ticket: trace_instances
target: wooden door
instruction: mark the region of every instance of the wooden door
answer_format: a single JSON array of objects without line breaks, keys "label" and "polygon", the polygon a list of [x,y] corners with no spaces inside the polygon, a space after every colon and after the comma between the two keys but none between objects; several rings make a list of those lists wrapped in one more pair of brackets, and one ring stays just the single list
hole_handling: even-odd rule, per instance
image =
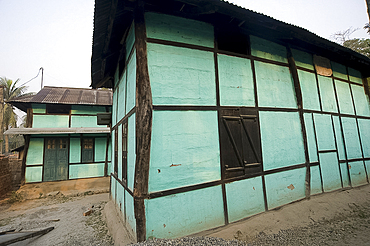
[{"label": "wooden door", "polygon": [[44,173],[44,177],[43,181],[47,181],[66,180],[68,179],[68,138],[47,138],[45,141],[45,150]]}]

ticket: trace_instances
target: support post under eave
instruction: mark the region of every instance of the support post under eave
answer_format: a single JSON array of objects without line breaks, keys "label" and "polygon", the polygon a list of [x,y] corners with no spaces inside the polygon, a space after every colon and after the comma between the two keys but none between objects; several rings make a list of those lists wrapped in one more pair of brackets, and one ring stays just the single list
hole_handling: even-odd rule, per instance
[{"label": "support post under eave", "polygon": [[146,28],[144,14],[144,1],[138,0],[134,15],[135,35],[136,61],[136,137],[137,141],[134,187],[134,210],[136,222],[136,229],[137,241],[141,242],[146,240],[146,229],[145,200],[148,196],[149,164],[150,156],[150,149],[152,126],[152,116],[153,110],[151,89],[149,77],[147,57]]}]

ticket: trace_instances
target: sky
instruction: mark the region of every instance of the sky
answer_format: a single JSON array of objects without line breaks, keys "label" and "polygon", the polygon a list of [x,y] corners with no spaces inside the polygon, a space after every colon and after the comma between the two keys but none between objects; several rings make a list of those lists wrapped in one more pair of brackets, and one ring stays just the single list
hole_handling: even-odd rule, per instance
[{"label": "sky", "polygon": [[[91,60],[93,24],[94,0],[0,0],[0,77],[6,77],[13,80],[20,79],[19,85],[27,82],[30,91],[35,92],[41,90],[41,72],[37,78],[32,80],[38,73],[40,68],[44,67],[44,75],[43,80],[44,86],[57,86],[85,88],[90,86],[91,80]],[[272,17],[279,20],[302,27],[327,39],[336,32],[351,28],[359,28],[359,30],[352,34],[350,38],[370,38],[363,28],[364,24],[369,22],[366,10],[365,0],[234,0],[229,1],[241,6]]]}]

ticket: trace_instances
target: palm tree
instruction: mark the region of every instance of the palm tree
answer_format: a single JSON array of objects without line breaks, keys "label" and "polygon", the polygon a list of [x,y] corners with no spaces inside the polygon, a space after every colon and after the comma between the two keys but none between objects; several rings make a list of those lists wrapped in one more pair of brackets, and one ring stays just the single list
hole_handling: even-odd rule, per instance
[{"label": "palm tree", "polygon": [[[1,127],[1,131],[2,133],[7,130],[11,127],[17,127],[17,116],[14,111],[13,106],[6,102],[8,102],[17,97],[29,95],[31,95],[34,93],[26,93],[28,86],[26,86],[22,85],[18,86],[19,79],[13,82],[12,80],[8,79],[5,77],[0,77],[0,84],[3,88],[4,107],[3,108],[3,123]],[[8,136],[5,136],[5,152],[7,153],[9,152],[8,141]]]}]

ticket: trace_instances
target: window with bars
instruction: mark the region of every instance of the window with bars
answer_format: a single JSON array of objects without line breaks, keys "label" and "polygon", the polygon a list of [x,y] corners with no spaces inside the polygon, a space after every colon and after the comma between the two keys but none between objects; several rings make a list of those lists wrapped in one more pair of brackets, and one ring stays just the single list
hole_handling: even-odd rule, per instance
[{"label": "window with bars", "polygon": [[81,161],[85,163],[86,162],[93,162],[94,154],[94,139],[92,138],[83,138],[82,141],[82,156],[81,154],[82,159]]}]

